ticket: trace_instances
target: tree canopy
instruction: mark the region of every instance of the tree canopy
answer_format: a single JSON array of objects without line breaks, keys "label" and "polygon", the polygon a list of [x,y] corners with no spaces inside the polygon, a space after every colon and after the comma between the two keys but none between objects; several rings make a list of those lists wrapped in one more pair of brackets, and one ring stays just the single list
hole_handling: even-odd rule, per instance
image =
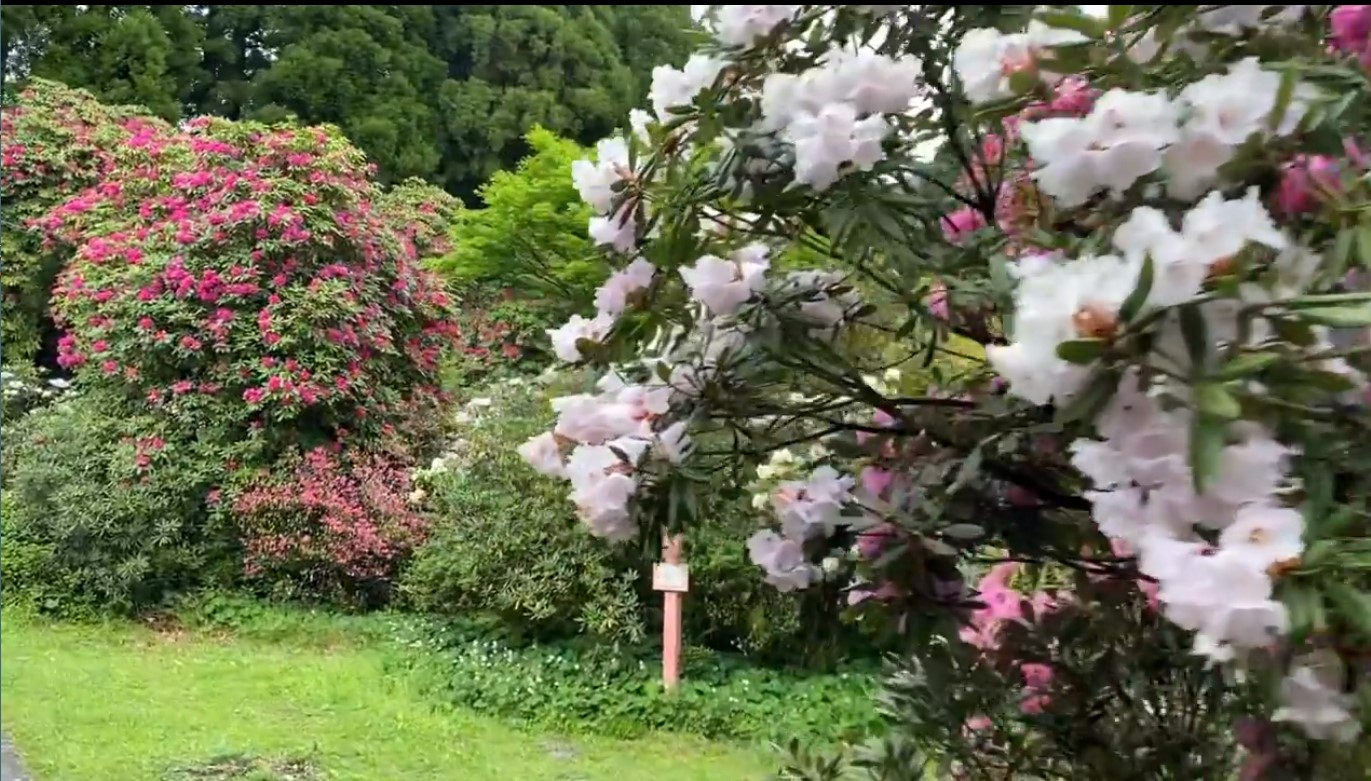
[{"label": "tree canopy", "polygon": [[169,121],[198,114],[267,121],[293,116],[307,123],[334,123],[376,163],[383,182],[421,176],[468,200],[494,171],[512,166],[529,151],[524,135],[536,125],[586,144],[606,135],[646,92],[653,64],[681,62],[691,45],[689,6],[453,6],[145,5],[73,6],[10,5],[2,9],[3,60],[7,80],[37,76],[88,89],[104,101],[141,105]]}]

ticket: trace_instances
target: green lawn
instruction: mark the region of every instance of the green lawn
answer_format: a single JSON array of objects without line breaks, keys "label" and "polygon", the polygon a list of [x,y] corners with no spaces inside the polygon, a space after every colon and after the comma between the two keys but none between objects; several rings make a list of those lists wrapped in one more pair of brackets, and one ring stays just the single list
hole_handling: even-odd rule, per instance
[{"label": "green lawn", "polygon": [[[0,635],[0,716],[38,781],[163,781],[167,779],[298,781],[741,781],[766,778],[772,766],[764,755],[673,736],[635,742],[563,737],[522,732],[481,717],[433,709],[405,676],[385,673],[383,651],[362,643],[289,643],[191,633],[159,633],[137,626],[94,627],[44,624],[6,615]],[[305,757],[319,769],[317,775],[267,774],[168,775],[168,769],[233,754],[278,758]]]}]

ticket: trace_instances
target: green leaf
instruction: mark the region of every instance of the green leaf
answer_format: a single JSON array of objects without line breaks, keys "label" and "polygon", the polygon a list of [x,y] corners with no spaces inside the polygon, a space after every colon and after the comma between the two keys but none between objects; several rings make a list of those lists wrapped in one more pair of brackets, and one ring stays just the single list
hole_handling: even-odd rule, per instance
[{"label": "green leaf", "polygon": [[1100,339],[1078,339],[1059,343],[1056,349],[1057,356],[1063,360],[1074,364],[1083,365],[1091,363],[1099,359],[1106,349],[1107,343]]},{"label": "green leaf", "polygon": [[944,536],[962,540],[971,540],[979,538],[984,535],[984,530],[980,525],[965,523],[950,525],[941,531]]},{"label": "green leaf", "polygon": [[1311,631],[1320,631],[1326,627],[1327,620],[1321,595],[1313,589],[1287,582],[1281,590],[1280,598],[1289,611],[1290,621],[1292,632],[1297,635],[1303,635]]},{"label": "green leaf", "polygon": [[1371,267],[1371,226],[1361,226],[1356,232],[1356,240],[1357,254],[1361,265],[1365,267]]},{"label": "green leaf", "polygon": [[1241,406],[1235,397],[1223,386],[1215,383],[1202,383],[1194,388],[1196,405],[1202,414],[1225,419],[1235,419],[1241,415]]},{"label": "green leaf", "polygon": [[1295,314],[1302,320],[1312,324],[1338,328],[1353,328],[1371,325],[1371,305],[1356,306],[1315,308],[1295,310]]},{"label": "green leaf", "polygon": [[1226,381],[1251,376],[1282,358],[1279,353],[1265,351],[1261,352],[1242,353],[1222,366],[1213,376],[1217,379]]},{"label": "green leaf", "polygon": [[1361,635],[1371,641],[1371,595],[1361,591],[1344,582],[1335,581],[1328,584],[1327,593],[1334,605],[1338,614]]},{"label": "green leaf", "polygon": [[1297,81],[1295,69],[1286,69],[1282,74],[1276,95],[1274,107],[1267,121],[1268,128],[1273,131],[1281,124],[1289,108]]},{"label": "green leaf", "polygon": [[1040,82],[1038,75],[1034,72],[1021,70],[1011,74],[1009,80],[1009,87],[1016,94],[1026,94],[1031,92],[1036,89]]},{"label": "green leaf", "polygon": [[1226,426],[1224,421],[1201,415],[1197,415],[1192,426],[1190,444],[1190,463],[1195,491],[1199,494],[1204,493],[1210,481],[1220,468],[1223,454],[1226,444]]},{"label": "green leaf", "polygon": [[1154,263],[1149,253],[1145,258],[1142,268],[1140,269],[1138,281],[1134,289],[1124,301],[1119,311],[1120,320],[1125,324],[1133,321],[1142,308],[1151,292],[1154,280]]},{"label": "green leaf", "polygon": [[1179,315],[1182,334],[1193,365],[1197,369],[1203,367],[1207,358],[1208,346],[1207,326],[1198,306],[1194,304],[1188,304],[1179,308]]},{"label": "green leaf", "polygon": [[1036,14],[1036,18],[1048,26],[1077,31],[1090,38],[1095,39],[1101,38],[1106,31],[1104,25],[1100,19],[1077,12],[1061,11],[1049,11]]},{"label": "green leaf", "polygon": [[1117,30],[1127,21],[1132,12],[1133,5],[1110,5],[1108,8],[1108,21],[1110,30]]}]

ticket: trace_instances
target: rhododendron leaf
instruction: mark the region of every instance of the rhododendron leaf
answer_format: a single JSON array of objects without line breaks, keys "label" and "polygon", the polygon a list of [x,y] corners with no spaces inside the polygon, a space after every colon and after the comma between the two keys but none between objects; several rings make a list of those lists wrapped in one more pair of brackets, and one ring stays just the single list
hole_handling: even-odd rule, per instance
[{"label": "rhododendron leaf", "polygon": [[1300,309],[1296,310],[1297,316],[1308,323],[1337,328],[1353,328],[1371,325],[1371,305],[1316,308]]},{"label": "rhododendron leaf", "polygon": [[1201,494],[1205,492],[1210,480],[1219,470],[1226,444],[1227,429],[1224,422],[1205,415],[1196,415],[1191,427],[1190,440],[1190,463],[1195,491]]},{"label": "rhododendron leaf", "polygon": [[[1360,264],[1363,268],[1371,268],[1371,226],[1363,225],[1355,230],[1357,254]],[[1343,265],[1338,271],[1345,269],[1347,265]],[[1342,236],[1341,234],[1338,239],[1341,240]]]},{"label": "rhododendron leaf", "polygon": [[1232,419],[1239,417],[1242,410],[1237,400],[1226,388],[1216,383],[1202,383],[1195,387],[1194,393],[1197,406],[1201,413],[1219,418]]},{"label": "rhododendron leaf", "polygon": [[1280,599],[1288,609],[1292,633],[1298,636],[1304,636],[1311,632],[1323,631],[1327,623],[1327,619],[1323,596],[1314,589],[1300,584],[1288,583],[1281,588]]},{"label": "rhododendron leaf", "polygon": [[1298,72],[1292,68],[1286,68],[1282,74],[1276,95],[1274,107],[1267,121],[1267,127],[1269,131],[1274,131],[1282,123],[1289,108],[1294,94],[1295,87],[1298,81]]},{"label": "rhododendron leaf", "polygon": [[1125,323],[1132,323],[1142,309],[1150,294],[1154,283],[1155,269],[1153,259],[1149,253],[1145,258],[1139,273],[1137,285],[1124,301],[1119,310],[1119,319]]},{"label": "rhododendron leaf", "polygon": [[1016,94],[1023,95],[1033,92],[1037,88],[1040,83],[1038,75],[1034,72],[1027,70],[1020,70],[1012,73],[1008,81],[1010,89]]},{"label": "rhododendron leaf", "polygon": [[1108,22],[1110,30],[1116,30],[1123,26],[1128,20],[1132,13],[1134,5],[1109,5],[1107,15]]},{"label": "rhododendron leaf", "polygon": [[1087,15],[1078,11],[1048,11],[1035,13],[1035,18],[1049,26],[1078,32],[1090,38],[1102,38],[1106,30],[1103,21],[1097,17]]},{"label": "rhododendron leaf", "polygon": [[1188,304],[1179,308],[1179,317],[1182,334],[1192,365],[1198,370],[1206,364],[1209,346],[1207,327],[1204,317],[1197,305]]},{"label": "rhododendron leaf", "polygon": [[1063,360],[1074,364],[1083,365],[1089,364],[1099,359],[1103,355],[1108,343],[1102,339],[1077,339],[1058,343],[1056,350],[1057,356]]},{"label": "rhododendron leaf", "polygon": [[1228,362],[1215,374],[1215,378],[1221,380],[1230,380],[1242,378],[1255,374],[1281,359],[1281,354],[1269,351],[1241,353],[1232,360]]},{"label": "rhododendron leaf", "polygon": [[941,533],[945,536],[961,540],[973,540],[984,536],[985,531],[981,526],[967,523],[954,524],[943,529]]},{"label": "rhododendron leaf", "polygon": [[1364,640],[1371,641],[1371,595],[1345,582],[1336,581],[1327,584],[1327,593],[1334,605],[1339,616],[1348,622]]}]

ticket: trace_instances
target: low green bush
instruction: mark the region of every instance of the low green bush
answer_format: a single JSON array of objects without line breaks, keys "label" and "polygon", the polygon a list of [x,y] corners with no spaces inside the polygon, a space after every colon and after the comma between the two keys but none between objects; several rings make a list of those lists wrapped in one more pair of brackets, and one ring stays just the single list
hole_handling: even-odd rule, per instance
[{"label": "low green bush", "polygon": [[231,539],[208,524],[208,506],[228,464],[244,455],[221,446],[212,432],[180,432],[149,416],[129,415],[102,392],[85,392],[33,412],[5,432],[3,574],[6,599],[25,599],[41,610],[68,616],[97,612],[131,612],[161,606],[169,597],[229,574],[236,566]]},{"label": "low green bush", "polygon": [[400,586],[413,606],[430,613],[463,614],[475,611],[496,614],[515,630],[539,639],[585,633],[609,640],[635,640],[645,633],[637,587],[640,566],[634,553],[586,535],[569,511],[563,487],[533,475],[512,446],[534,433],[546,420],[546,402],[537,391],[520,385],[504,385],[488,414],[475,405],[468,414],[478,415],[447,453],[416,477],[435,515],[427,543],[418,551]]},{"label": "low green bush", "polygon": [[525,725],[626,738],[654,731],[681,732],[717,740],[778,742],[799,734],[823,745],[860,740],[879,728],[880,721],[870,705],[876,678],[874,665],[860,665],[825,675],[754,667],[741,657],[695,648],[686,649],[680,688],[668,694],[662,687],[659,648],[584,642],[521,646],[481,627],[467,622],[418,625],[419,636],[406,643],[412,649],[424,649],[413,657],[442,696],[456,706]]}]

